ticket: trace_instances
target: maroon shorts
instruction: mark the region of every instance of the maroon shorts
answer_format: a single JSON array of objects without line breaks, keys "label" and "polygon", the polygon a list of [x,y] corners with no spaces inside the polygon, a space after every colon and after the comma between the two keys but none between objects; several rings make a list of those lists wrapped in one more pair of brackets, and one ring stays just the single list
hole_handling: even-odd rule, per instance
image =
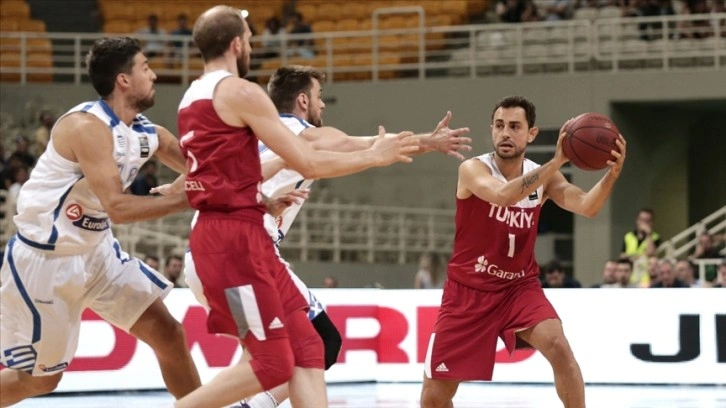
[{"label": "maroon shorts", "polygon": [[202,214],[193,229],[190,238],[190,245],[197,273],[210,308],[207,326],[210,333],[228,334],[242,339],[253,334],[258,341],[276,338],[288,338],[286,317],[295,311],[308,309],[309,305],[290,277],[289,273],[276,254],[272,241],[263,226],[261,217],[259,223],[241,219]]},{"label": "maroon shorts", "polygon": [[495,361],[497,338],[502,338],[510,355],[518,348],[532,348],[524,341],[517,342],[516,332],[532,327],[547,319],[559,318],[553,307],[546,298],[539,282],[535,280],[514,285],[502,291],[488,292],[477,290],[448,279],[445,284],[442,302],[429,343],[425,364],[425,372],[428,378],[459,381],[480,380],[491,380]]}]

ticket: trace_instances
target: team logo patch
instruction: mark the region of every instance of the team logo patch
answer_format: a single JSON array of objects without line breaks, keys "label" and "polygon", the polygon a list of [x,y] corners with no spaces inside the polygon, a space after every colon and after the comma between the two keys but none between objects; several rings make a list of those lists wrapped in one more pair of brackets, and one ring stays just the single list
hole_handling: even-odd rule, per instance
[{"label": "team logo patch", "polygon": [[139,136],[140,150],[140,157],[143,158],[148,158],[150,154],[150,150],[148,138],[145,136]]},{"label": "team logo patch", "polygon": [[87,216],[83,216],[77,220],[73,222],[73,225],[80,228],[91,231],[102,231],[108,229],[110,225],[107,218],[98,218]]},{"label": "team logo patch", "polygon": [[83,215],[83,211],[81,206],[77,204],[73,204],[68,206],[65,212],[68,218],[72,221],[78,221]]}]

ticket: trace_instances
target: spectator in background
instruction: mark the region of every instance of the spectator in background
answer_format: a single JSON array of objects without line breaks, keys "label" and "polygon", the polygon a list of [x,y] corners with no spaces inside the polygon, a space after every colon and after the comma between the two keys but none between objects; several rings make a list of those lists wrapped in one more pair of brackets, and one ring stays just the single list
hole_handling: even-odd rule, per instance
[{"label": "spectator in background", "polygon": [[661,240],[659,234],[653,230],[654,218],[654,213],[652,209],[647,208],[639,209],[636,219],[635,229],[625,234],[623,241],[621,256],[630,258],[633,261],[642,255],[651,256],[655,253],[656,248],[661,244]]},{"label": "spectator in background", "polygon": [[284,32],[280,19],[276,16],[272,16],[266,20],[264,29],[262,35],[262,41],[264,49],[262,54],[262,58],[274,58],[279,56],[279,51],[281,47],[281,36]]},{"label": "spectator in background", "polygon": [[540,17],[539,12],[537,6],[533,0],[524,0],[525,5],[521,17],[521,22],[535,22],[540,21]]},{"label": "spectator in background", "polygon": [[29,171],[27,167],[22,165],[14,169],[13,174],[13,182],[8,189],[7,200],[7,208],[8,216],[11,217],[18,213],[16,208],[18,195],[23,184],[28,180],[29,176]]},{"label": "spectator in background", "polygon": [[518,23],[522,21],[522,15],[526,7],[524,0],[500,0],[496,3],[495,10],[499,20],[505,23]]},{"label": "spectator in background", "polygon": [[[721,258],[720,251],[714,243],[713,236],[707,232],[703,232],[699,237],[699,240],[693,254],[688,258],[692,260],[703,259],[716,259]],[[706,281],[712,282],[717,276],[716,265],[710,264],[705,266],[706,269],[705,274]]]},{"label": "spectator in background", "polygon": [[712,235],[707,232],[703,232],[700,236],[694,252],[691,257],[693,259],[707,259],[720,258],[721,256],[718,249],[714,244]]},{"label": "spectator in background", "polygon": [[595,288],[613,288],[618,287],[616,277],[617,261],[610,259],[605,262],[603,267],[602,276],[602,282],[591,287]]},{"label": "spectator in background", "polygon": [[[184,13],[178,14],[177,21],[178,25],[176,29],[171,32],[172,35],[187,36],[191,36],[193,32],[188,26],[188,16]],[[184,41],[175,41],[172,43],[173,47],[173,52],[175,57],[181,58]],[[194,50],[191,49],[194,47],[190,47],[190,52]]]},{"label": "spectator in background", "polygon": [[633,263],[628,257],[624,257],[617,260],[616,267],[616,282],[617,288],[629,288],[636,287],[631,281]]},{"label": "spectator in background", "polygon": [[131,193],[138,196],[151,195],[150,190],[159,185],[158,180],[156,175],[157,171],[157,165],[155,161],[151,160],[143,164],[138,174],[130,187]]},{"label": "spectator in background", "polygon": [[[291,46],[288,52],[293,55],[297,55],[304,58],[311,58],[315,57],[314,46],[312,39],[301,39],[299,40],[295,40],[291,42],[292,48]],[[289,25],[290,27],[288,31],[291,34],[309,34],[313,32],[310,25],[304,21],[303,16],[300,12],[294,12],[290,18]]]},{"label": "spectator in background", "polygon": [[719,265],[717,282],[712,286],[715,288],[722,288],[726,287],[726,256],[724,259],[723,257],[721,264]]},{"label": "spectator in background", "polygon": [[440,259],[436,254],[428,253],[423,253],[419,259],[419,268],[415,275],[413,285],[414,289],[438,289],[443,288],[445,277],[442,271],[443,267]]},{"label": "spectator in background", "polygon": [[182,276],[183,264],[182,258],[178,255],[171,255],[167,257],[163,273],[174,285],[175,288],[187,287]]},{"label": "spectator in background", "polygon": [[684,283],[688,287],[704,287],[704,283],[697,278],[697,272],[695,266],[689,261],[685,259],[677,261],[675,269],[677,279]]},{"label": "spectator in background", "polygon": [[150,255],[148,254],[144,257],[143,261],[144,263],[152,268],[157,271],[159,270],[160,263],[158,257],[154,255]]},{"label": "spectator in background", "polygon": [[[9,161],[14,158],[19,159],[28,169],[33,168],[36,162],[36,158],[29,150],[29,142],[27,138],[23,136],[18,136],[16,139],[16,149],[11,155],[8,160]],[[12,167],[10,171],[14,171]]]},{"label": "spectator in background", "polygon": [[544,279],[542,282],[542,288],[582,288],[581,284],[576,280],[566,274],[564,269],[559,261],[555,259],[551,261],[544,266]]},{"label": "spectator in background", "polygon": [[35,132],[34,148],[33,150],[36,157],[42,155],[46,148],[50,137],[50,131],[55,123],[56,119],[52,112],[46,110],[41,112],[39,118],[40,125]]},{"label": "spectator in background", "polygon": [[672,261],[668,259],[661,259],[658,264],[659,281],[651,285],[651,288],[683,288],[688,287],[685,283],[676,278],[676,274],[674,270],[674,265]]},{"label": "spectator in background", "polygon": [[649,287],[652,287],[652,285],[660,281],[658,270],[658,266],[659,258],[656,256],[649,256],[647,265],[649,280]]},{"label": "spectator in background", "polygon": [[572,0],[550,0],[545,7],[545,14],[544,21],[559,21],[568,19],[570,16],[572,8]]},{"label": "spectator in background", "polygon": [[158,26],[158,16],[154,14],[149,15],[147,20],[148,26],[140,29],[136,32],[139,34],[151,36],[148,38],[142,38],[142,42],[144,46],[143,52],[147,58],[161,57],[167,57],[167,49],[166,44],[161,37],[167,35],[166,31]]},{"label": "spectator in background", "polygon": [[339,284],[336,278],[332,276],[326,276],[323,280],[323,287],[326,288],[338,288]]}]

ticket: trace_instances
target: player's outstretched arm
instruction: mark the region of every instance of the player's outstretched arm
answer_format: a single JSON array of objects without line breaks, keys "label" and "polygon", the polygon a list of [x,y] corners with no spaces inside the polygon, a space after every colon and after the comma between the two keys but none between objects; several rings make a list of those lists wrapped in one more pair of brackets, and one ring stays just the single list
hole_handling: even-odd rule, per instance
[{"label": "player's outstretched arm", "polygon": [[597,215],[611,193],[615,183],[621,172],[624,163],[626,151],[626,143],[624,138],[620,135],[619,139],[615,141],[619,151],[614,150],[611,152],[615,160],[608,161],[609,169],[601,179],[586,193],[578,187],[568,182],[563,175],[559,172],[548,185],[545,191],[545,197],[550,197],[560,207],[576,214],[591,218]]},{"label": "player's outstretched arm", "polygon": [[224,86],[219,86],[216,91],[214,105],[215,109],[223,120],[230,125],[251,127],[263,143],[282,158],[287,164],[288,168],[293,169],[309,179],[325,177],[337,177],[359,172],[372,167],[388,165],[397,162],[411,162],[409,155],[419,149],[410,132],[404,132],[393,138],[379,137],[369,149],[352,153],[344,153],[325,151],[317,151],[311,148],[307,142],[295,136],[279,119],[278,113],[268,96],[259,86],[237,78],[226,78]]},{"label": "player's outstretched arm", "polygon": [[185,194],[178,194],[167,196],[137,196],[124,193],[120,175],[113,156],[113,138],[108,126],[92,115],[78,112],[67,116],[59,122],[54,130],[53,140],[54,146],[60,155],[66,159],[79,164],[87,183],[98,198],[114,224],[120,224],[157,218],[186,209],[188,205]]},{"label": "player's outstretched arm", "polygon": [[[461,136],[469,132],[469,128],[450,129],[451,112],[447,112],[446,116],[440,121],[433,132],[414,135],[419,144],[420,149],[415,154],[419,154],[437,151],[448,154],[463,160],[465,158],[458,152],[471,150],[471,138]],[[350,152],[364,150],[371,147],[377,136],[351,136],[336,128],[330,127],[323,127],[317,128],[311,127],[301,131],[301,136],[310,143],[315,150],[326,150],[342,152]],[[395,137],[395,134],[388,134],[387,137]]]},{"label": "player's outstretched arm", "polygon": [[184,157],[179,146],[179,141],[172,133],[162,126],[156,125],[157,134],[159,139],[159,147],[154,155],[166,166],[180,174],[186,174],[188,171]]}]

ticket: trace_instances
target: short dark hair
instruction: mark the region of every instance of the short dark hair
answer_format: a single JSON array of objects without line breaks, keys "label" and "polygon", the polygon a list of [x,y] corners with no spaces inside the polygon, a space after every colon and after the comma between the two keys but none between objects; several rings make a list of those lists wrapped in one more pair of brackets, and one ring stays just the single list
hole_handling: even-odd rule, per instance
[{"label": "short dark hair", "polygon": [[321,84],[325,82],[326,77],[325,73],[311,66],[293,65],[288,65],[279,68],[270,79],[267,87],[269,96],[280,113],[290,113],[294,110],[296,97],[302,92],[310,96],[310,90],[313,84],[312,80],[317,79]]},{"label": "short dark hair", "polygon": [[497,102],[492,112],[492,121],[498,108],[509,108],[520,107],[524,109],[529,129],[530,128],[534,127],[535,123],[536,117],[535,105],[530,101],[524,97],[520,96],[510,96],[504,98]]},{"label": "short dark hair", "polygon": [[132,71],[134,57],[142,50],[141,44],[138,40],[128,37],[115,37],[113,38],[104,38],[95,41],[86,57],[86,63],[90,79],[93,86],[97,93],[103,98],[107,97],[114,91],[116,78],[119,74],[124,73],[128,74]]},{"label": "short dark hair", "polygon": [[183,263],[183,260],[181,256],[174,254],[172,254],[167,257],[165,261],[165,267],[168,267],[170,264],[172,260],[177,260]]},{"label": "short dark hair", "polygon": [[633,266],[633,263],[631,259],[627,257],[621,257],[623,258],[619,258],[617,261],[618,264],[628,264],[631,270],[632,270]]},{"label": "short dark hair", "polygon": [[215,6],[213,14],[209,14],[211,9],[207,11],[196,20],[193,30],[193,40],[199,49],[205,61],[209,61],[225,55],[224,54],[235,37],[243,37],[245,30],[245,22],[240,10],[229,6]]},{"label": "short dark hair", "polygon": [[545,273],[549,273],[557,271],[564,273],[565,271],[562,265],[559,260],[555,259],[553,259],[544,266],[544,269]]},{"label": "short dark hair", "polygon": [[638,214],[642,213],[646,213],[651,215],[652,218],[654,218],[654,210],[650,208],[641,208],[640,210],[639,208]]}]

